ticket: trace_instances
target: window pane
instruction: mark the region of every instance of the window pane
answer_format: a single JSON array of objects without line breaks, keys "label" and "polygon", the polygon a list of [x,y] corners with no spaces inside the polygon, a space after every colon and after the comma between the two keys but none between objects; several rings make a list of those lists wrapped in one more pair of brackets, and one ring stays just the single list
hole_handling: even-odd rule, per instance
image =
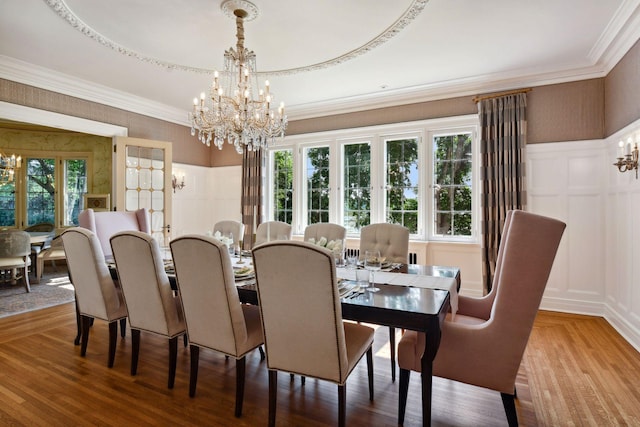
[{"label": "window pane", "polygon": [[418,138],[409,138],[411,139],[391,140],[386,141],[386,216],[387,222],[400,224],[408,228],[412,234],[416,234],[418,230],[418,185],[419,181],[418,166]]},{"label": "window pane", "polygon": [[357,232],[364,226],[370,224],[371,176],[370,164],[371,162],[371,152],[369,143],[343,144],[343,156],[344,166],[343,177],[344,181],[343,202],[344,209],[343,214],[343,226],[350,232]]},{"label": "window pane", "polygon": [[15,209],[16,207],[15,196],[15,181],[12,182],[0,184],[0,227],[16,227]]},{"label": "window pane", "polygon": [[472,236],[472,223],[471,219],[472,205],[472,142],[470,133],[460,133],[461,134],[435,136],[433,140],[434,148],[434,175],[433,179],[434,213],[434,234],[444,236]]},{"label": "window pane", "polygon": [[43,222],[51,223],[55,223],[55,159],[31,158],[27,162],[27,189],[26,193],[27,199],[27,226]]},{"label": "window pane", "polygon": [[87,191],[87,166],[85,160],[66,160],[64,163],[64,202],[63,225],[66,226],[78,225],[78,214],[83,208],[83,199],[84,195]]},{"label": "window pane", "polygon": [[323,218],[329,218],[329,156],[330,152],[329,147],[314,147],[305,150],[307,181],[307,224],[322,222]]}]

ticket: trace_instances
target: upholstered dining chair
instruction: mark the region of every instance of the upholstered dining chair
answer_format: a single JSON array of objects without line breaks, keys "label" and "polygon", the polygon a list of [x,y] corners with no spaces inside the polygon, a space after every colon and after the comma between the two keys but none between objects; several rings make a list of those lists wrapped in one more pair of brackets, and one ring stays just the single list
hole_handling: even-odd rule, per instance
[{"label": "upholstered dining chair", "polygon": [[66,259],[66,255],[64,249],[61,237],[58,236],[52,240],[50,245],[42,250],[37,254],[36,261],[37,262],[36,273],[37,282],[39,282],[42,276],[44,270],[45,262],[50,261],[53,265],[55,269],[56,265],[54,261]]},{"label": "upholstered dining chair", "polygon": [[70,279],[75,289],[76,306],[81,322],[82,335],[81,342],[81,356],[85,358],[92,319],[100,319],[109,323],[109,343],[108,366],[112,367],[114,363],[118,323],[119,320],[123,338],[125,332],[127,312],[121,289],[117,288],[106,264],[100,243],[94,233],[82,227],[74,227],[66,230],[61,236],[65,250]]},{"label": "upholstered dining chair", "polygon": [[338,240],[344,242],[346,235],[346,228],[338,224],[330,223],[314,223],[316,224],[311,224],[306,227],[304,233],[304,241],[307,242],[312,238],[316,243],[323,237],[329,241],[333,240],[336,241]]},{"label": "upholstered dining chair", "polygon": [[95,233],[101,245],[105,257],[109,258],[112,256],[112,252],[109,240],[111,236],[121,231],[141,231],[150,234],[151,230],[151,225],[149,212],[145,209],[139,209],[135,211],[99,211],[97,212],[92,209],[87,209],[80,212],[78,216],[79,225],[84,228],[88,229]]},{"label": "upholstered dining chair", "polygon": [[278,240],[290,240],[292,235],[292,229],[291,225],[284,222],[276,221],[268,221],[258,225],[256,232],[255,246],[259,245],[266,242]]},{"label": "upholstered dining chair", "polygon": [[15,280],[17,275],[17,271],[22,270],[22,278],[26,292],[31,292],[29,280],[29,267],[31,264],[31,250],[30,237],[27,232],[19,230],[6,230],[0,232],[0,271],[5,270],[10,272],[11,280]]},{"label": "upholstered dining chair", "polygon": [[347,378],[363,355],[367,354],[369,385],[369,398],[373,401],[373,360],[372,347],[374,331],[367,326],[343,321],[340,299],[337,284],[334,257],[329,250],[307,242],[275,241],[258,246],[252,252],[257,283],[257,291],[264,335],[269,375],[269,426],[274,426],[276,417],[277,373],[283,371],[333,382],[338,385],[339,425],[345,426],[346,384]]},{"label": "upholstered dining chair", "polygon": [[232,265],[226,246],[214,238],[197,235],[185,235],[170,242],[178,286],[184,311],[191,358],[189,396],[195,396],[198,374],[200,348],[207,348],[236,359],[236,395],[235,416],[240,417],[242,412],[245,376],[245,359],[247,354],[264,343],[258,307],[240,303]]},{"label": "upholstered dining chair", "polygon": [[234,246],[238,245],[239,241],[243,239],[244,231],[244,224],[238,221],[230,220],[223,220],[215,223],[213,229],[214,233],[219,232],[223,235],[227,235],[232,232]]},{"label": "upholstered dining chair", "polygon": [[123,231],[111,236],[110,242],[120,284],[127,308],[132,337],[131,375],[136,375],[137,371],[141,338],[141,331],[153,333],[168,338],[169,348],[168,388],[172,389],[174,384],[177,360],[178,337],[185,335],[186,329],[180,299],[173,291],[164,267],[164,262],[158,243],[149,234],[137,231]]},{"label": "upholstered dining chair", "polygon": [[[440,346],[433,364],[433,375],[493,390],[500,392],[509,425],[518,426],[515,404],[515,380],[554,260],[566,225],[562,221],[518,210],[514,210],[505,226],[506,231],[500,243],[498,265],[494,281],[495,297],[473,302],[469,297],[459,304],[460,310],[453,318],[449,317],[443,324]],[[399,407],[399,424],[403,423],[410,375],[410,371],[420,371],[425,335],[412,331],[406,331],[398,345],[398,360],[400,368]],[[473,307],[463,313],[463,307]]]},{"label": "upholstered dining chair", "polygon": [[[399,224],[383,223],[375,223],[362,228],[360,232],[359,259],[363,260],[367,250],[379,250],[380,254],[386,261],[394,263],[408,263],[409,253],[409,229]],[[390,358],[392,377],[393,382],[396,378],[396,335],[395,328],[389,326],[390,350]]]}]

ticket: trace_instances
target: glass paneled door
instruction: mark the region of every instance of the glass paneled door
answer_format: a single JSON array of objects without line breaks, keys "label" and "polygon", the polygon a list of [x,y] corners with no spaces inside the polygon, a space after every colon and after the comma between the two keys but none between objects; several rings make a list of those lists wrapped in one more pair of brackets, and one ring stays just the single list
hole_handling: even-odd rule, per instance
[{"label": "glass paneled door", "polygon": [[115,137],[115,160],[116,164],[113,182],[116,210],[134,211],[144,207],[149,211],[151,220],[151,233],[161,246],[168,246],[171,237],[170,232],[172,201],[171,194],[172,152],[172,146],[170,142],[123,137]]}]

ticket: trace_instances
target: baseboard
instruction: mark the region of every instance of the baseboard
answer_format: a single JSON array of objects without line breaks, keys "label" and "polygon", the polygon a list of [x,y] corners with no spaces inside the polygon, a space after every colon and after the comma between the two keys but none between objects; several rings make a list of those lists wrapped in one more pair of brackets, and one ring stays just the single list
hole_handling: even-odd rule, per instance
[{"label": "baseboard", "polygon": [[549,297],[543,297],[540,307],[540,309],[545,310],[587,315],[604,317],[604,304],[601,302],[595,302]]},{"label": "baseboard", "polygon": [[640,352],[640,330],[632,325],[621,315],[610,306],[605,304],[604,309],[604,317],[625,340],[639,352]]}]

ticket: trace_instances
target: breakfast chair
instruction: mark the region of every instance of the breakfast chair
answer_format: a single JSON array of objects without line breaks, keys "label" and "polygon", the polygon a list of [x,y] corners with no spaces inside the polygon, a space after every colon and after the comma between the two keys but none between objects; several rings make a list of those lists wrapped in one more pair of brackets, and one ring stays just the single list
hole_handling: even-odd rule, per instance
[{"label": "breakfast chair", "polygon": [[233,239],[233,245],[238,247],[239,241],[243,239],[244,231],[244,224],[238,221],[230,220],[224,220],[216,222],[213,229],[214,233],[219,232],[223,235],[228,235],[228,233],[232,233]]},{"label": "breakfast chair", "polygon": [[254,246],[256,246],[266,242],[278,240],[290,240],[292,235],[292,229],[291,225],[284,222],[276,221],[268,221],[258,225],[256,232],[256,237]]},{"label": "breakfast chair", "polygon": [[50,246],[41,250],[37,255],[36,260],[37,264],[36,271],[36,275],[38,284],[42,276],[44,270],[44,266],[46,261],[51,261],[55,269],[56,266],[55,261],[58,260],[66,259],[66,255],[64,249],[61,237],[58,236],[52,240]]},{"label": "breakfast chair", "polygon": [[11,272],[10,274],[11,280],[15,280],[18,270],[22,270],[22,278],[26,292],[31,292],[29,280],[29,267],[31,264],[31,248],[30,237],[27,232],[19,230],[8,230],[4,231],[0,231],[0,271],[6,270]]},{"label": "breakfast chair", "polygon": [[149,212],[145,209],[139,209],[135,211],[100,211],[96,212],[92,209],[87,209],[80,212],[78,216],[79,226],[88,229],[97,235],[105,257],[112,258],[112,251],[109,239],[115,234],[121,231],[139,231],[151,234],[151,225]]},{"label": "breakfast chair", "polygon": [[[409,229],[399,224],[383,223],[375,223],[361,228],[360,234],[359,259],[363,260],[367,250],[379,250],[380,254],[386,261],[394,263],[408,263],[409,253]],[[394,327],[389,327],[390,349],[390,358],[392,377],[392,382],[395,382],[396,376],[396,335]]]},{"label": "breakfast chair", "polygon": [[277,372],[282,371],[334,382],[338,385],[339,426],[345,426],[346,410],[346,380],[363,355],[367,354],[369,386],[369,398],[373,401],[373,358],[372,347],[374,330],[366,326],[342,321],[341,306],[336,277],[334,257],[329,250],[307,242],[275,241],[256,247],[252,252],[257,283],[257,291],[264,335],[269,378],[269,426],[275,426],[277,390]]},{"label": "breakfast chair", "polygon": [[123,338],[125,333],[127,311],[121,289],[117,288],[106,264],[100,243],[94,233],[82,227],[74,227],[66,230],[61,236],[64,245],[70,279],[75,288],[76,308],[81,321],[81,356],[85,358],[92,319],[100,319],[109,323],[109,344],[108,367],[113,366],[115,356],[118,320],[120,324]]},{"label": "breakfast chair", "polygon": [[141,331],[150,332],[168,338],[169,348],[168,388],[172,389],[174,384],[177,360],[177,347],[178,337],[185,334],[186,329],[179,296],[174,294],[165,270],[162,256],[158,243],[149,234],[137,231],[125,231],[117,233],[110,238],[110,242],[120,284],[129,315],[129,319],[132,335],[131,375],[136,375],[139,355]]},{"label": "breakfast chair", "polygon": [[[440,346],[433,364],[433,372],[421,375],[433,375],[493,390],[500,391],[509,426],[518,426],[515,404],[515,381],[560,241],[566,225],[561,221],[522,211],[514,210],[506,227],[508,231],[501,239],[498,261],[499,267],[494,280],[495,297],[479,302],[475,307],[477,317],[459,312],[453,319],[449,317],[443,324]],[[398,360],[400,368],[399,405],[399,424],[403,424],[411,369],[420,372],[425,335],[414,331],[406,331],[398,345]],[[481,308],[485,303],[491,306],[486,319],[486,308]],[[471,306],[471,298],[459,307]]]},{"label": "breakfast chair", "polygon": [[236,394],[235,417],[241,417],[244,391],[246,355],[264,343],[258,307],[240,303],[232,265],[226,246],[214,238],[197,235],[186,235],[170,241],[179,292],[183,307],[190,348],[191,361],[189,395],[195,396],[197,382],[200,347],[214,350],[236,359]]}]

